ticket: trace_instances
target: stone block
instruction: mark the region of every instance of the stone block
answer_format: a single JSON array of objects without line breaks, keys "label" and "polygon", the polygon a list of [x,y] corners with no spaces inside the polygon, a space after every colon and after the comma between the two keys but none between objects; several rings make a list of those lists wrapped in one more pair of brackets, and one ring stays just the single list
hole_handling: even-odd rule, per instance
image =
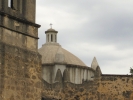
[{"label": "stone block", "polygon": [[[36,52],[34,52],[27,50],[19,48],[16,46],[14,46],[8,45],[4,43],[0,50],[3,49],[4,51],[4,53],[0,53],[0,54],[1,56],[0,57],[3,56],[3,58],[2,60],[4,64],[1,66],[0,64],[1,71],[0,69],[0,79],[1,79],[0,83],[2,84],[1,87],[2,88],[3,86],[2,94],[4,97],[4,99],[3,100],[13,99],[15,100],[19,99],[20,100],[31,100],[41,99],[42,82],[40,78],[41,74],[42,73],[38,70],[41,69],[41,65],[40,60],[41,62],[41,56]],[[3,74],[4,76],[3,78],[1,75]],[[5,54],[3,55],[2,56],[1,54]],[[3,73],[2,71],[3,71],[5,72]],[[27,76],[28,74],[28,78]],[[8,93],[8,97],[7,95]]]}]

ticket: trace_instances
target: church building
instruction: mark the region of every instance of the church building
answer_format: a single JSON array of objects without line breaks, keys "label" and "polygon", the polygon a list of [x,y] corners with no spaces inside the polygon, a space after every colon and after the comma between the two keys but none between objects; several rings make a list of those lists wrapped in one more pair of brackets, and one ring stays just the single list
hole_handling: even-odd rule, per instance
[{"label": "church building", "polygon": [[58,31],[52,28],[52,27],[45,32],[46,36],[46,43],[43,44],[41,48],[38,49],[38,29],[41,26],[35,22],[36,8],[36,0],[0,0],[0,100],[133,100],[133,75],[125,75],[103,74],[97,61],[95,57],[92,62],[91,66],[88,66],[77,57],[68,51],[63,48],[58,42]]},{"label": "church building", "polygon": [[97,69],[98,64],[96,60],[96,58],[95,57],[91,67],[86,66],[80,59],[68,51],[61,47],[61,45],[56,41],[58,40],[57,35],[58,31],[55,30],[51,28],[46,31],[45,30],[46,38],[46,43],[42,45],[42,46],[38,51],[42,56],[42,63],[43,79],[47,82],[51,84],[58,82],[64,81],[65,82],[70,82],[76,84],[82,84],[83,80],[84,81],[94,80],[93,79],[95,73],[96,67]]}]

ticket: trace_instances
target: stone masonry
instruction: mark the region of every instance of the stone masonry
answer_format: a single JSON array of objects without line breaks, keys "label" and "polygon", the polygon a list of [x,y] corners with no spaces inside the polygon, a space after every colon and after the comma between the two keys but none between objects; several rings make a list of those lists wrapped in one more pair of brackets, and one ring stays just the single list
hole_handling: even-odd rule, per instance
[{"label": "stone masonry", "polygon": [[35,10],[36,0],[0,0],[0,100],[40,100],[41,98],[42,81],[41,74],[41,57],[38,53],[37,51],[38,47],[38,29],[41,25],[35,24]]},{"label": "stone masonry", "polygon": [[[83,66],[84,64],[78,59],[73,55],[65,51],[68,54],[66,55],[68,59],[66,60],[63,54],[59,48],[57,54],[55,57],[55,62],[43,64],[42,61],[42,56],[38,52],[38,31],[39,25],[35,23],[35,18],[36,0],[0,0],[0,100],[133,100],[133,75],[114,75],[102,74],[102,73],[95,57],[93,61],[91,67]],[[57,34],[51,33],[53,34],[47,34],[47,42],[57,42]],[[45,57],[46,59],[44,62],[48,59],[53,59],[51,55],[50,57]],[[51,70],[50,66],[51,67],[57,70]],[[45,74],[43,76],[42,74],[43,69]],[[50,51],[49,54],[53,54]],[[91,74],[85,74],[89,72]],[[91,70],[90,71],[84,71],[86,70]],[[72,58],[71,60],[68,58]],[[65,63],[62,61],[66,61]],[[80,65],[76,65],[79,63]],[[67,55],[72,55],[70,56]]]}]

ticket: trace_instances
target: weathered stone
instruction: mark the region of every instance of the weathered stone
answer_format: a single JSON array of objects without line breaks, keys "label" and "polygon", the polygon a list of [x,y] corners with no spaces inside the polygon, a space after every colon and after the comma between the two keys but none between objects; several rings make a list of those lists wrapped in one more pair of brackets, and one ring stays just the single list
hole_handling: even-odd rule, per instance
[{"label": "weathered stone", "polygon": [[[42,80],[40,79],[41,73],[37,69],[41,69],[41,56],[38,54],[37,49],[38,33],[37,31],[40,26],[40,25],[35,24],[35,0],[11,0],[11,3],[9,7],[8,8],[8,3],[10,0],[0,0],[0,100],[36,100],[41,99]],[[28,82],[33,82],[31,83]]]},{"label": "weathered stone", "polygon": [[[44,49],[40,50],[43,56],[43,66],[41,62],[41,57],[38,53],[37,47],[38,35],[38,29],[40,25],[35,24],[35,6],[36,0],[11,0],[12,4],[8,7],[9,0],[0,0],[0,100],[59,100],[133,100],[133,76],[129,75],[103,75],[95,57],[94,58],[92,63],[91,68],[86,66],[82,61],[61,47],[57,42],[57,32],[51,28],[46,31],[47,38],[46,39],[46,44],[44,45]],[[47,80],[42,80],[41,69],[42,66],[45,74],[42,76]],[[44,57],[49,54],[50,56]],[[50,48],[47,51],[46,48]]]}]

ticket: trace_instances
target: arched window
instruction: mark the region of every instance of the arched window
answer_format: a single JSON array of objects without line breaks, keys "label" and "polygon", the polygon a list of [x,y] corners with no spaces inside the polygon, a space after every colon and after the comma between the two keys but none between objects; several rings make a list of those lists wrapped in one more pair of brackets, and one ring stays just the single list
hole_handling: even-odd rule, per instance
[{"label": "arched window", "polygon": [[53,42],[53,35],[51,33],[51,42]]},{"label": "arched window", "polygon": [[13,8],[13,0],[8,0],[8,7]]}]

